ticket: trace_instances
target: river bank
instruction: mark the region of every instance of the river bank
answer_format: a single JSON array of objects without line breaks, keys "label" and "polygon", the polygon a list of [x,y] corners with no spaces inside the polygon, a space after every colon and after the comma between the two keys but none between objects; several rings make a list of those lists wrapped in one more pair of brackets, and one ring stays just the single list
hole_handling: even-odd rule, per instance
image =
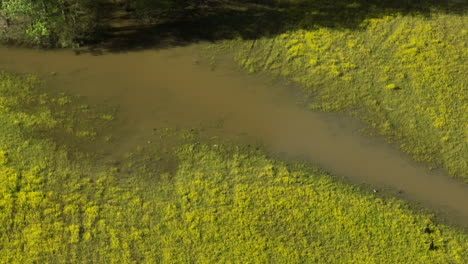
[{"label": "river bank", "polygon": [[[238,4],[228,9],[208,5],[193,16],[188,8],[177,20],[166,19],[159,24],[145,26],[127,11],[115,9],[107,15],[107,34],[100,43],[72,50],[34,50],[0,47],[0,72],[0,90],[0,178],[1,236],[7,238],[0,248],[0,260],[11,263],[40,262],[108,262],[175,263],[249,261],[288,263],[320,262],[335,263],[465,263],[468,258],[468,192],[466,183],[448,176],[463,178],[466,145],[463,140],[466,101],[462,62],[466,56],[463,48],[464,30],[458,35],[443,35],[443,28],[450,32],[460,29],[465,17],[452,12],[442,13],[413,7],[414,17],[400,8],[388,10],[387,2],[378,5],[377,17],[356,16],[351,29],[344,19],[356,6],[322,10],[324,3],[317,1],[319,13],[308,14],[305,7],[290,5],[283,7]],[[296,22],[309,17],[302,28],[276,28],[266,22],[277,14]],[[447,170],[429,170],[426,163],[413,162],[415,158]],[[192,44],[201,40],[224,41],[216,44]],[[384,136],[370,137],[362,134],[364,129]],[[361,119],[365,124],[344,114],[327,112],[343,111]],[[400,149],[386,142],[385,137],[402,145]],[[239,71],[239,66],[254,74],[249,75]],[[227,18],[226,24],[212,24]],[[249,18],[238,24],[236,18]]]},{"label": "river bank", "polygon": [[[106,140],[119,122],[119,114],[97,111],[93,103],[86,107],[72,95],[46,95],[37,79],[1,73],[0,142],[0,167],[2,219],[0,232],[4,238],[0,253],[0,258],[8,263],[41,262],[161,262],[165,263],[201,261],[216,262],[234,261],[289,262],[326,261],[331,264],[354,261],[366,263],[400,263],[409,260],[413,263],[442,262],[465,263],[467,237],[466,230],[435,223],[432,216],[410,210],[407,204],[391,198],[382,198],[372,193],[337,181],[321,170],[305,164],[277,162],[266,157],[264,153],[254,147],[240,146],[215,137],[203,138],[203,129],[174,129],[169,127],[153,130],[153,141],[130,150],[124,158],[104,165],[91,151],[69,156],[69,143],[57,144],[54,131],[63,129],[82,144],[91,143],[109,149],[119,150],[119,139]],[[176,166],[167,166],[170,157],[176,158]]]},{"label": "river bank", "polygon": [[167,50],[138,52],[97,56],[90,54],[76,55],[69,51],[39,51],[20,49],[0,49],[0,57],[13,59],[4,61],[0,67],[19,72],[34,73],[44,76],[54,90],[66,88],[70,93],[87,97],[91,103],[98,104],[105,102],[118,106],[124,119],[130,122],[119,129],[126,139],[124,145],[118,146],[113,152],[122,154],[137,145],[144,145],[152,135],[154,127],[189,127],[204,123],[219,123],[222,128],[218,135],[227,138],[243,134],[252,144],[257,142],[273,153],[283,152],[287,157],[300,157],[321,167],[334,174],[359,184],[363,183],[370,184],[379,189],[387,189],[403,192],[406,199],[419,202],[430,208],[441,211],[460,222],[468,218],[468,210],[464,205],[468,199],[465,185],[441,174],[431,172],[423,166],[412,161],[384,142],[363,136],[358,133],[360,125],[350,120],[308,111],[296,105],[287,87],[278,86],[238,72],[235,65],[227,60],[223,66],[219,61],[218,68],[198,53],[207,47],[200,45]]},{"label": "river bank", "polygon": [[468,175],[468,143],[467,139],[468,107],[468,84],[465,75],[468,56],[466,45],[468,37],[465,27],[468,17],[461,10],[459,14],[448,14],[436,9],[427,16],[407,15],[389,10],[383,15],[366,19],[360,22],[356,29],[338,27],[320,26],[310,29],[293,29],[278,35],[250,40],[226,40],[223,45],[214,45],[213,49],[224,53],[228,50],[235,53],[238,63],[248,72],[262,73],[287,79],[299,85],[306,94],[308,109],[330,112],[345,112],[363,121],[373,128],[370,133],[382,135],[416,160],[424,162],[433,168],[443,168],[452,176],[466,182]]}]

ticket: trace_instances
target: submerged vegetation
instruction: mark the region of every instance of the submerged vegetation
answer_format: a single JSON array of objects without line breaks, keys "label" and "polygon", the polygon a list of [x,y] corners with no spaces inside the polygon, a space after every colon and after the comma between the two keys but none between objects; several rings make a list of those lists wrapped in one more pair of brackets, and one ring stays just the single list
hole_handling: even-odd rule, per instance
[{"label": "submerged vegetation", "polygon": [[298,13],[307,12],[308,16],[299,16],[296,22],[302,26],[298,29],[294,27],[281,34],[250,40],[241,39],[225,41],[223,47],[234,51],[238,62],[249,72],[264,72],[300,83],[309,96],[308,104],[311,109],[326,111],[348,111],[368,123],[379,132],[400,145],[401,149],[410,154],[417,160],[427,162],[434,167],[443,167],[450,175],[468,180],[468,133],[468,85],[466,76],[468,56],[468,38],[466,8],[461,7],[455,14],[442,9],[433,8],[426,12],[424,8],[408,9],[393,7],[366,6],[359,1],[336,10],[336,21],[322,20],[328,11],[327,5],[313,1],[308,4],[304,2]]},{"label": "submerged vegetation", "polygon": [[[302,164],[286,164],[269,159],[261,151],[248,147],[238,147],[228,143],[198,144],[196,133],[165,129],[159,138],[163,140],[147,150],[141,148],[120,163],[106,164],[94,161],[87,155],[78,155],[79,149],[71,158],[70,149],[75,139],[81,144],[105,142],[106,134],[102,128],[110,125],[116,117],[111,113],[100,113],[92,107],[84,107],[71,96],[46,94],[40,91],[41,84],[36,78],[0,73],[0,86],[0,256],[0,263],[223,263],[227,262],[292,263],[465,263],[468,257],[468,234],[463,230],[435,223],[430,215],[410,210],[404,202],[393,199],[379,197],[335,180],[321,171]],[[158,156],[169,135],[180,138],[167,157]],[[62,144],[57,141],[58,130],[70,135]],[[178,165],[163,169],[169,159],[176,159]],[[92,131],[85,137],[77,131]]]}]

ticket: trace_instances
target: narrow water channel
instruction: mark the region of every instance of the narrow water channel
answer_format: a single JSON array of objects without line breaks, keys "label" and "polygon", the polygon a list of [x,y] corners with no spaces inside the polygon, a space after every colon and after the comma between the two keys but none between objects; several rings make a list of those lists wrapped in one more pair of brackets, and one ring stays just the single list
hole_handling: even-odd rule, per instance
[{"label": "narrow water channel", "polygon": [[468,226],[468,186],[441,173],[433,173],[423,166],[411,161],[407,156],[380,140],[364,136],[356,132],[359,127],[355,122],[339,116],[308,111],[296,105],[292,97],[286,89],[228,68],[215,68],[198,61],[199,44],[187,47],[94,56],[90,54],[75,55],[72,51],[43,51],[20,49],[0,48],[0,70],[35,73],[46,77],[52,86],[67,89],[72,93],[88,97],[90,101],[96,103],[104,101],[121,106],[122,115],[130,121],[127,129],[129,133],[125,144],[115,146],[116,152],[141,144],[150,136],[153,128],[165,125],[188,127],[204,122],[223,120],[223,134],[246,134],[251,139],[262,143],[269,151],[286,154],[291,157],[302,157],[336,175],[345,177],[353,182],[370,184],[376,188],[388,188],[401,191],[401,197],[442,213],[447,220],[463,226]]}]

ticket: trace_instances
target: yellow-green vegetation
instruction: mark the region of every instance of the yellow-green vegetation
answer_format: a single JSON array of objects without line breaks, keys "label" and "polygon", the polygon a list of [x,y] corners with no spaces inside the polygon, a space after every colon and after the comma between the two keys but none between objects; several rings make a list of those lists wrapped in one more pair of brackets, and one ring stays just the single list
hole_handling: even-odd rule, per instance
[{"label": "yellow-green vegetation", "polygon": [[[172,154],[179,161],[173,170],[157,170],[164,165],[164,160],[154,158],[155,152],[140,150],[121,166],[107,167],[77,154],[70,160],[66,147],[59,147],[51,138],[36,136],[38,131],[54,136],[53,130],[70,128],[80,120],[63,118],[59,110],[69,109],[68,114],[101,122],[103,113],[94,116],[92,106],[83,116],[81,106],[65,108],[76,103],[69,97],[64,105],[59,98],[42,94],[35,88],[39,82],[33,77],[14,76],[0,73],[0,263],[366,263],[465,263],[468,259],[468,234],[463,230],[434,223],[431,216],[411,211],[402,201],[380,198],[339,182],[319,170],[298,164],[289,165],[271,160],[259,151],[225,144],[209,145],[188,143],[196,139],[195,134],[183,133],[179,142],[189,141]],[[101,131],[97,131],[95,139],[81,138],[76,140],[98,140]],[[167,129],[162,132],[167,133],[175,130]]]},{"label": "yellow-green vegetation", "polygon": [[[296,23],[304,29],[291,29],[277,35],[250,40],[230,40],[221,45],[235,51],[237,60],[248,72],[265,72],[292,80],[301,84],[310,96],[310,109],[326,111],[347,111],[368,122],[371,126],[390,139],[396,139],[402,149],[413,156],[416,160],[428,162],[432,166],[445,168],[450,175],[468,180],[468,80],[466,76],[468,69],[468,16],[460,9],[458,14],[434,10],[423,14],[417,10],[409,14],[390,9],[380,10],[375,5],[370,10],[348,6],[337,10],[336,17],[341,18],[341,24],[329,25],[322,21],[320,8],[305,5],[301,9],[307,14]],[[366,17],[355,26],[346,27],[345,19],[351,19],[355,17]],[[332,19],[330,15],[322,20]]]}]

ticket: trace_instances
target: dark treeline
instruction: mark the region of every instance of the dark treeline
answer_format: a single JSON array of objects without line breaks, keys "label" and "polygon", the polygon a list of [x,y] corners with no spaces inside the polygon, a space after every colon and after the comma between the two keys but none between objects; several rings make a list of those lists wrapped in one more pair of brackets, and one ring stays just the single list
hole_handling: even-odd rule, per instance
[{"label": "dark treeline", "polygon": [[[462,0],[356,0],[352,1],[340,0],[0,0],[0,42],[33,46],[52,47],[74,47],[93,42],[99,42],[106,28],[103,21],[109,14],[117,9],[121,9],[140,19],[144,23],[156,24],[170,20],[186,20],[189,15],[199,27],[204,27],[203,31],[193,33],[190,28],[185,28],[182,32],[205,35],[211,38],[218,33],[220,27],[230,30],[230,34],[222,34],[222,37],[235,37],[252,38],[261,36],[265,34],[275,34],[282,30],[300,27],[309,27],[317,25],[326,26],[352,27],[358,24],[366,17],[377,14],[382,10],[395,10],[395,12],[415,12],[428,14],[434,8],[462,12],[467,9]],[[182,27],[187,27],[187,23],[181,23]]]},{"label": "dark treeline", "polygon": [[98,2],[93,0],[0,0],[0,39],[5,42],[38,46],[49,46],[68,47],[87,40],[96,31],[98,16]]}]

